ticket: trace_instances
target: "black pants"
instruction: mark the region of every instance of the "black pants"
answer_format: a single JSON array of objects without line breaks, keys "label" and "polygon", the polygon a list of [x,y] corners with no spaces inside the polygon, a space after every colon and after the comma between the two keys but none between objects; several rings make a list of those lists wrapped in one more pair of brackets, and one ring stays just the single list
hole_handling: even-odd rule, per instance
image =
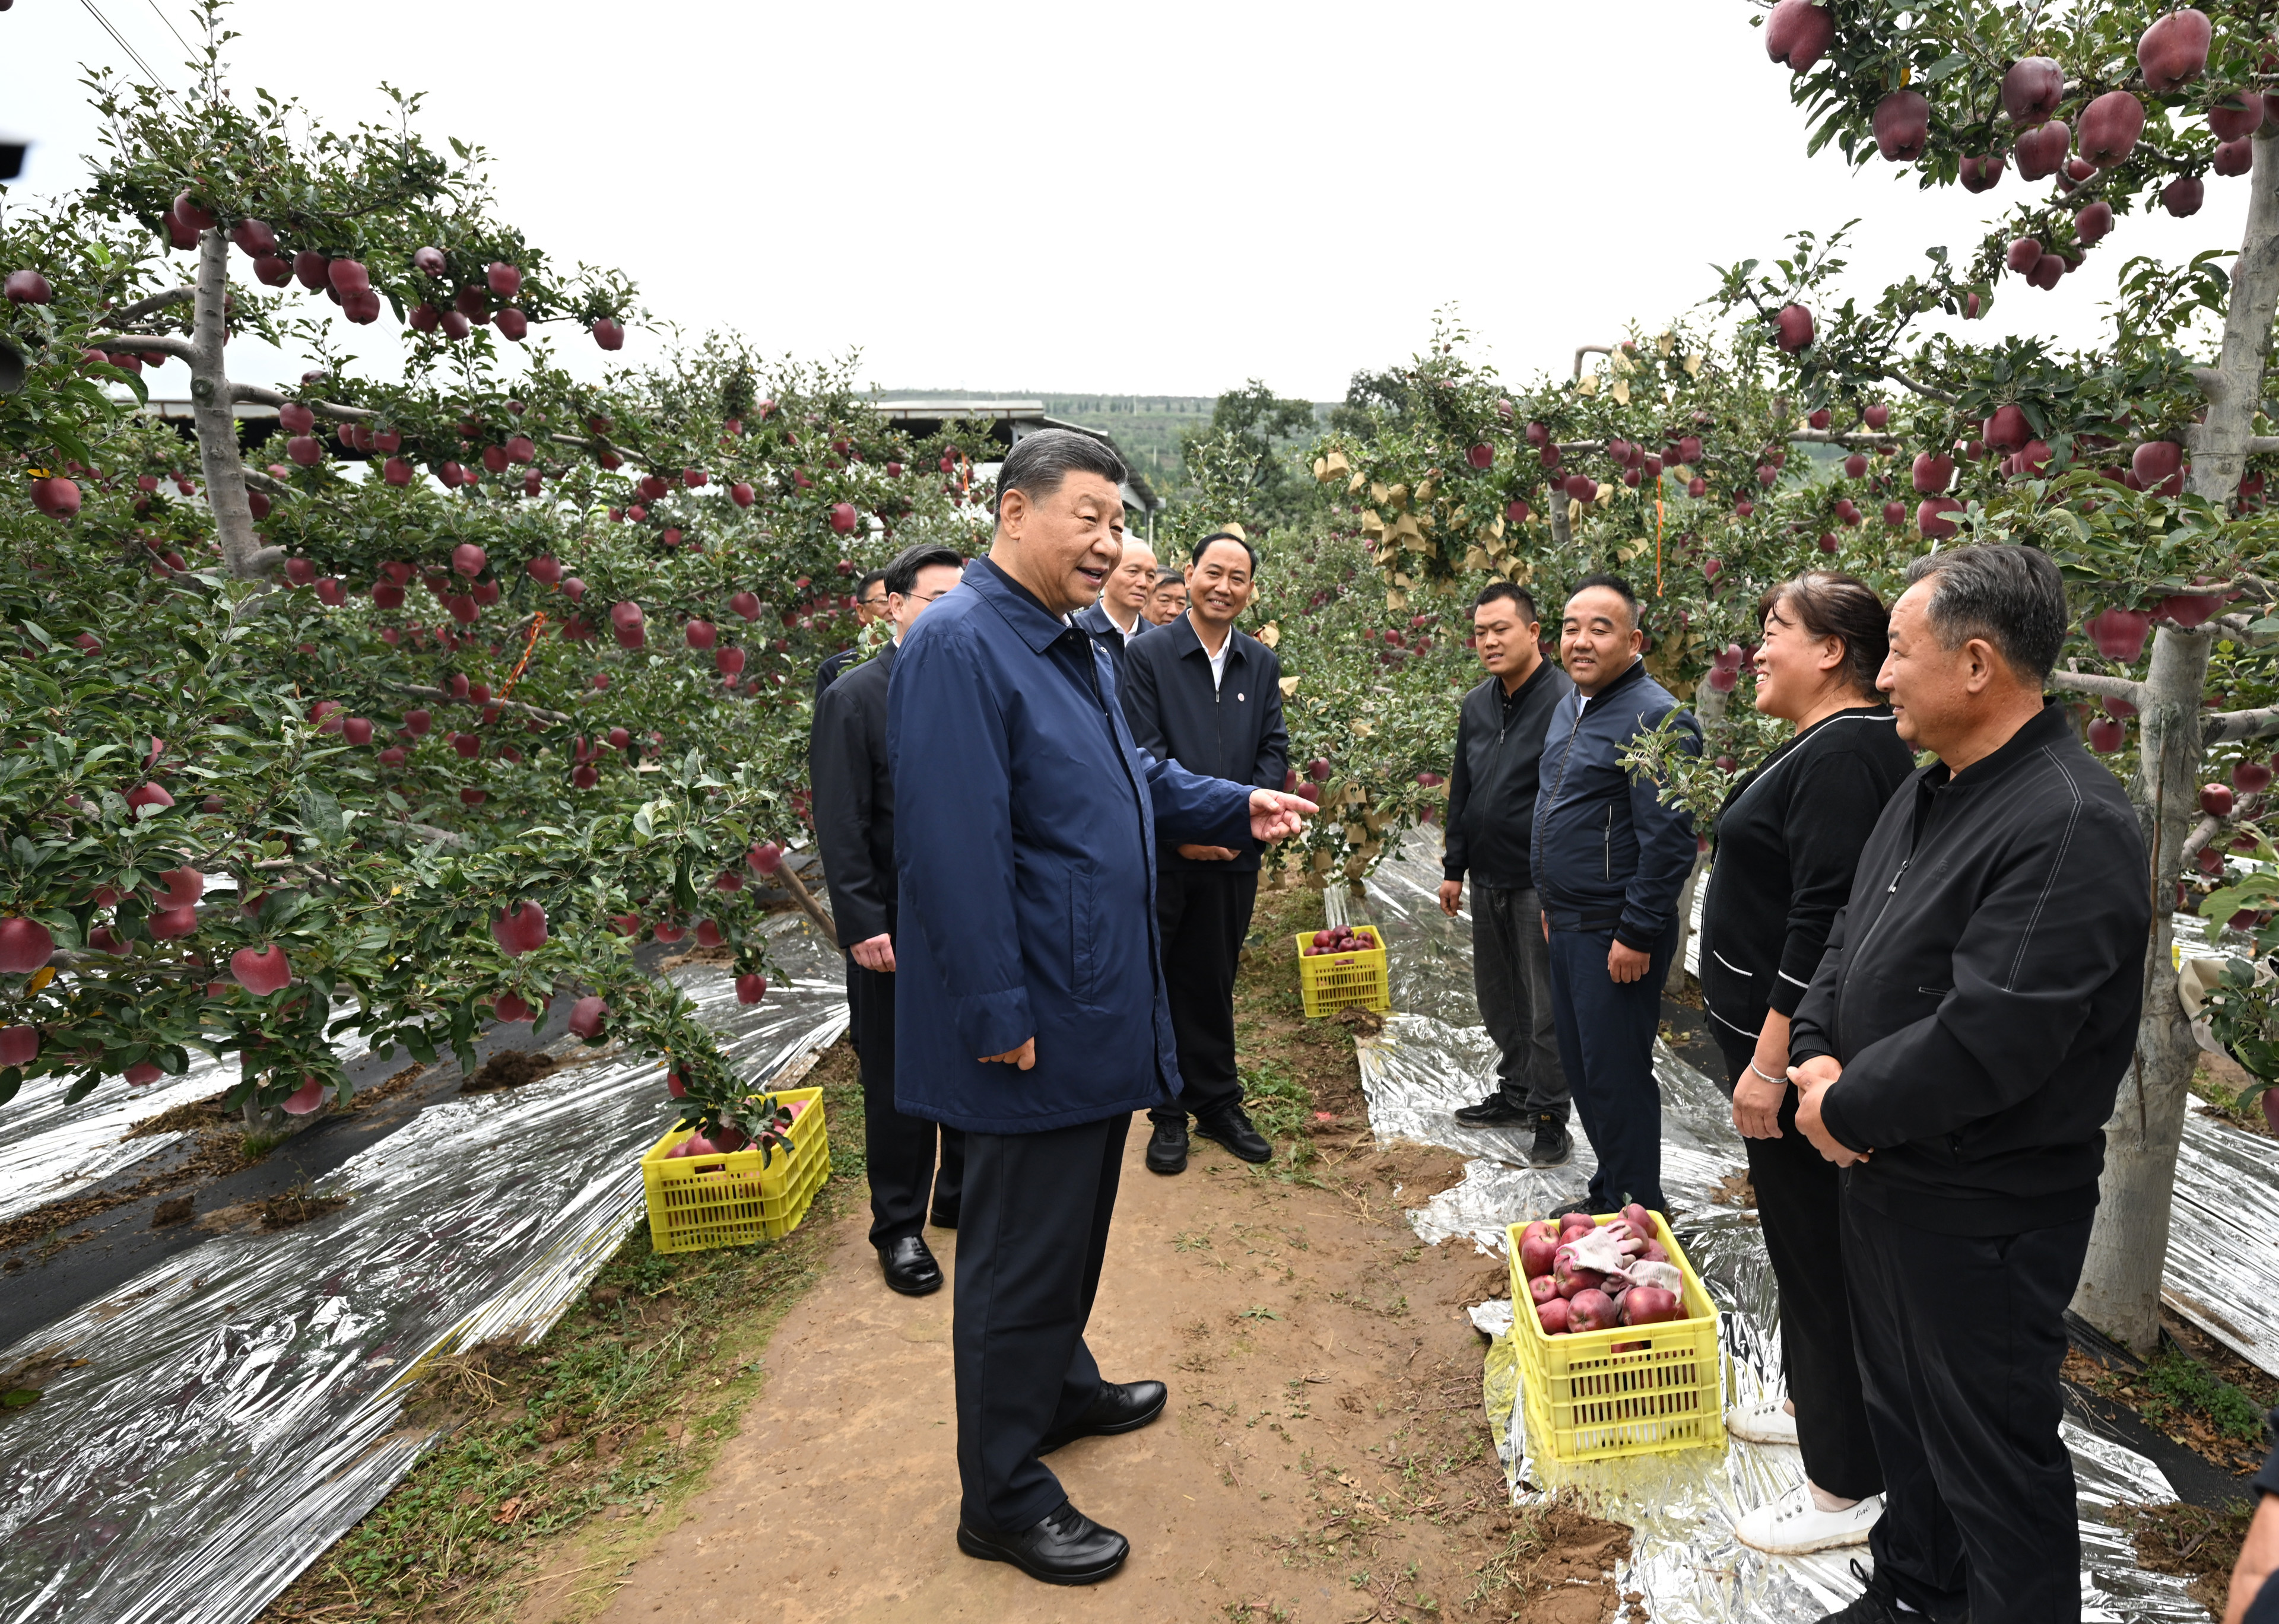
[{"label": "black pants", "polygon": [[1501,1094],[1509,1104],[1532,1114],[1556,1115],[1563,1123],[1569,1115],[1570,1091],[1559,1053],[1551,984],[1549,946],[1543,935],[1539,897],[1535,890],[1492,887],[1474,883],[1471,907],[1476,993],[1483,1024],[1500,1053],[1498,1076]]},{"label": "black pants", "polygon": [[1131,1118],[1117,1117],[1030,1135],[967,1134],[966,1184],[955,1256],[953,1338],[962,1520],[978,1530],[1015,1533],[1035,1524],[1068,1498],[1053,1473],[1037,1459],[1037,1445],[1051,1432],[1071,1424],[1099,1396],[1103,1379],[1082,1337],[1097,1291]]},{"label": "black pants", "polygon": [[1241,949],[1254,910],[1259,874],[1215,866],[1209,869],[1166,869],[1158,873],[1157,910],[1166,991],[1184,1090],[1177,1104],[1151,1109],[1153,1120],[1184,1122],[1189,1113],[1201,1118],[1241,1102],[1241,1089],[1237,1074],[1232,992]]},{"label": "black pants", "polygon": [[[1855,1500],[1883,1491],[1884,1482],[1866,1413],[1845,1283],[1838,1169],[1818,1153],[1794,1123],[1799,1094],[1792,1084],[1779,1110],[1777,1139],[1744,1138],[1757,1208],[1777,1288],[1784,1372],[1788,1395],[1794,1405],[1800,1451],[1809,1481],[1833,1496]],[[1754,1053],[1753,1044],[1738,1034],[1714,1027],[1737,1086]]]},{"label": "black pants", "polygon": [[1674,919],[1651,954],[1647,972],[1636,982],[1615,983],[1608,970],[1612,932],[1553,931],[1549,940],[1554,1014],[1562,1060],[1580,1121],[1598,1161],[1586,1197],[1595,1213],[1612,1212],[1631,1200],[1666,1212],[1660,1178],[1660,1092],[1653,1069],[1653,1045],[1658,1030],[1661,991],[1679,934]]},{"label": "black pants", "polygon": [[[895,1102],[895,1043],[894,977],[850,963],[852,1000],[862,1034],[858,1050],[865,1108],[865,1152],[873,1217],[869,1237],[875,1247],[920,1233],[931,1209],[948,1220],[959,1217],[964,1153],[964,1133],[900,1112]],[[940,1172],[936,1175],[938,1136]]]},{"label": "black pants", "polygon": [[1925,1230],[1876,1212],[1847,1189],[1842,1199],[1845,1259],[1869,1426],[1886,1483],[1884,1508],[1870,1538],[1877,1572],[1907,1604],[1944,1624],[2076,1624],[2080,1615],[2080,1549],[2072,1465],[2060,1435],[2062,1407],[2060,1372],[2068,1342],[2061,1316],[2083,1267],[2092,1219],[2002,1237],[1954,1237]]},{"label": "black pants", "polygon": [[849,1010],[848,1042],[859,1056],[863,1041],[863,1026],[859,998],[861,969],[855,961],[850,953],[842,951],[844,977]]}]

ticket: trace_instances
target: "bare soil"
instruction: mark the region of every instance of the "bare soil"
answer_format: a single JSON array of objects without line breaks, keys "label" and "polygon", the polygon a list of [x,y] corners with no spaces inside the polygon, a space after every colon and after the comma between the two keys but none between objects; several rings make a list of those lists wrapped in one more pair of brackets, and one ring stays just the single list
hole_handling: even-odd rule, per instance
[{"label": "bare soil", "polygon": [[2192,1576],[2186,1592],[2206,1607],[2214,1619],[2222,1619],[2228,1607],[2229,1577],[2240,1554],[2252,1512],[2252,1505],[2245,1499],[2219,1511],[2180,1502],[2150,1505],[2119,1504],[2108,1509],[2108,1521],[2129,1533],[2141,1567],[2151,1572]]},{"label": "bare soil", "polygon": [[495,1052],[459,1086],[461,1094],[480,1093],[519,1087],[549,1075],[560,1063],[552,1056],[538,1050],[503,1049]]}]

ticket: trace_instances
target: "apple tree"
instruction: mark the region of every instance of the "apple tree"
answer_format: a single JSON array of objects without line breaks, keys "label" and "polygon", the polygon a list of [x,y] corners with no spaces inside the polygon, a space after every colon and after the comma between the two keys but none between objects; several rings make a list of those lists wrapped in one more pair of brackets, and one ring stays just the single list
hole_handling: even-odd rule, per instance
[{"label": "apple tree", "polygon": [[[1769,56],[1792,73],[1791,96],[1813,121],[1812,145],[1910,167],[1922,185],[2006,191],[2013,166],[2024,188],[1962,263],[1937,249],[1930,274],[1889,289],[1873,308],[1825,309],[1829,265],[1784,261],[1776,275],[1740,267],[1728,280],[1728,299],[1800,313],[1808,341],[1790,348],[1787,385],[1802,402],[1891,388],[1908,402],[1897,421],[1932,542],[1954,535],[2040,546],[2063,566],[2082,614],[2081,643],[2055,681],[2080,695],[2084,735],[2123,770],[2144,824],[2151,870],[2111,882],[2147,887],[2155,907],[2137,1056],[2111,1121],[2097,1228],[2074,1311],[2141,1352],[2156,1344],[2173,1174],[2197,1049],[2174,985],[2175,912],[2221,869],[2228,845],[2270,854],[2252,824],[2270,775],[2258,742],[2279,732],[2270,655],[2272,519],[2263,502],[2264,461],[2279,449],[2263,404],[2279,279],[2279,126],[2267,120],[2274,72],[2268,7],[2242,3],[2175,10],[2112,0],[2059,9],[1961,0],[1845,0],[1839,6],[1781,0],[1761,20]],[[1977,343],[1922,324],[1942,311],[1967,321],[2002,297],[2059,296],[2088,252],[2126,253],[2133,218],[2153,208],[2188,217],[2214,196],[2244,206],[2241,251],[2168,262],[2142,253],[2124,260],[2108,337],[2076,352],[2034,337]]]}]

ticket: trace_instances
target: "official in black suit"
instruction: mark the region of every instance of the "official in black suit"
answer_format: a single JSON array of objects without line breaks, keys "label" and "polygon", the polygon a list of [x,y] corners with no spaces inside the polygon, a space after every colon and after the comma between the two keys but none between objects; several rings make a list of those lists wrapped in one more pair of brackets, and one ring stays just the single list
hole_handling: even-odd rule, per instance
[{"label": "official in black suit", "polygon": [[[860,577],[856,590],[856,615],[858,631],[886,617],[885,571],[871,571]],[[833,653],[819,664],[815,678],[815,695],[818,702],[826,689],[858,659],[859,647],[853,646]]]},{"label": "official in black suit", "polygon": [[921,1232],[930,1205],[936,1226],[956,1228],[964,1159],[964,1135],[957,1128],[940,1127],[940,1173],[936,1173],[936,1123],[901,1113],[896,1107],[894,933],[898,923],[893,793],[886,741],[889,678],[902,634],[932,601],[959,585],[963,561],[947,546],[922,544],[906,549],[882,572],[884,616],[895,624],[894,640],[833,682],[819,699],[810,747],[814,816],[840,945],[850,954],[850,1015],[856,1023],[865,1105],[866,1154],[873,1219],[870,1233],[889,1288],[907,1295],[925,1295],[940,1288],[944,1277]]},{"label": "official in black suit", "polygon": [[1157,578],[1158,567],[1155,554],[1142,540],[1126,540],[1116,568],[1110,572],[1095,603],[1075,615],[1071,623],[1109,654],[1119,693],[1126,683],[1125,647],[1132,640],[1152,628],[1142,612]]},{"label": "official in black suit", "polygon": [[[1139,747],[1197,773],[1275,789],[1284,782],[1288,752],[1277,655],[1260,641],[1234,628],[1255,592],[1255,552],[1241,535],[1222,530],[1198,542],[1187,575],[1189,612],[1127,647],[1124,710]],[[1255,900],[1260,860],[1255,843],[1235,848],[1159,841],[1157,903],[1163,968],[1183,1086],[1179,1099],[1150,1109],[1155,1127],[1145,1161],[1151,1171],[1170,1176],[1185,1170],[1190,1113],[1199,1130],[1247,1161],[1264,1162],[1272,1153],[1241,1107],[1232,1001],[1234,976]]]}]

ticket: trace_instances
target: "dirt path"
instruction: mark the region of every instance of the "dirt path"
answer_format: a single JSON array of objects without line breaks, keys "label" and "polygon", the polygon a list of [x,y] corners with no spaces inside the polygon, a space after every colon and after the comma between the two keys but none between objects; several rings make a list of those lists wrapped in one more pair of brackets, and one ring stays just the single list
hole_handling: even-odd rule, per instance
[{"label": "dirt path", "polygon": [[[1580,1519],[1515,1528],[1480,1410],[1481,1341],[1462,1313],[1498,1268],[1469,1250],[1418,1246],[1400,1212],[1454,1179],[1458,1163],[1440,1152],[1324,1141],[1321,1186],[1274,1179],[1205,1145],[1185,1176],[1159,1178],[1141,1167],[1144,1132],[1133,1133],[1091,1344],[1112,1377],[1161,1376],[1173,1390],[1166,1417],[1140,1435],[1079,1442],[1052,1459],[1078,1506],[1132,1537],[1135,1553],[1122,1574],[1086,1591],[1048,1587],[956,1551],[949,1292],[906,1300],[882,1287],[856,1211],[837,1222],[825,1275],[773,1335],[765,1389],[672,1528],[626,1572],[599,1616],[616,1624],[658,1619],[738,1624],[812,1621],[1287,1619],[1311,1623],[1522,1612],[1539,1624],[1597,1624],[1615,1610],[1601,1569],[1621,1531]],[[593,1614],[596,1547],[560,1554],[521,1613],[526,1624]],[[1532,1598],[1504,1587],[1532,1573]]]}]

